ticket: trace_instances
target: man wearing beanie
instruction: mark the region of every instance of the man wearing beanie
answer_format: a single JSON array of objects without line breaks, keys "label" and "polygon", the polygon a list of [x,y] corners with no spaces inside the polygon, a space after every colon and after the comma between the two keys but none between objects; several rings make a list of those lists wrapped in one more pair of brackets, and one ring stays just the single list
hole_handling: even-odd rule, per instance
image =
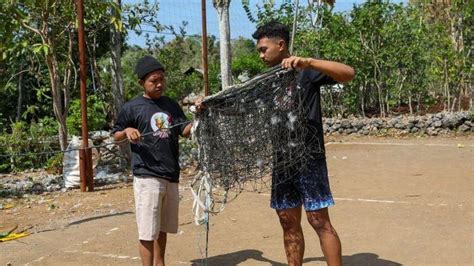
[{"label": "man wearing beanie", "polygon": [[176,233],[178,228],[178,209],[179,197],[178,186],[180,170],[179,163],[179,146],[178,141],[179,135],[186,137],[190,136],[191,125],[177,102],[163,95],[166,87],[164,66],[154,58],[150,56],[145,56],[138,61],[135,70],[138,78],[138,82],[144,89],[143,95],[137,97],[126,103],[122,108],[113,129],[114,139],[120,141],[126,138],[131,142],[132,158],[132,166],[134,177],[134,192],[136,211],[136,216],[139,238],[139,251],[143,265],[160,265],[164,265],[164,257],[167,238],[167,233]]}]

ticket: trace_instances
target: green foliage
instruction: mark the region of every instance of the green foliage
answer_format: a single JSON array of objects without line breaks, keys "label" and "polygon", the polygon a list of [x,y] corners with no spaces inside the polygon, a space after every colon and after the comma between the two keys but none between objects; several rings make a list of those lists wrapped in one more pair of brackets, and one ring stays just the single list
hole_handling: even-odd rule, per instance
[{"label": "green foliage", "polygon": [[[87,98],[87,113],[88,127],[89,131],[99,130],[103,129],[106,125],[106,109],[105,102],[97,97],[96,95],[89,95]],[[75,135],[80,135],[81,129],[81,103],[80,99],[77,99],[71,102],[70,113],[67,119],[67,123],[70,134]]]},{"label": "green foliage", "polygon": [[63,164],[62,165],[63,158],[63,154],[61,153],[56,153],[48,159],[44,166],[46,171],[50,172],[48,173],[53,173],[57,174],[62,172],[62,168]]},{"label": "green foliage", "polygon": [[[157,51],[156,56],[165,66],[166,70],[166,76],[167,88],[165,94],[166,95],[176,100],[181,100],[192,92],[198,92],[202,91],[203,85],[202,75],[197,72],[190,74],[191,75],[183,73],[190,68],[199,68],[201,49],[198,37],[190,37],[190,38],[178,35],[175,39],[165,44]],[[180,58],[180,61],[175,59]]]},{"label": "green foliage", "polygon": [[232,59],[233,57],[232,66],[232,70],[234,77],[238,77],[241,74],[246,73],[250,77],[254,76],[258,74],[265,69],[265,65],[259,57],[256,51],[256,47],[255,43],[251,40],[240,37],[232,43]]},{"label": "green foliage", "polygon": [[[463,97],[470,97],[468,81],[472,71],[472,57],[468,56],[472,44],[466,43],[464,49],[460,49],[459,42],[454,37],[462,33],[465,38],[472,40],[472,20],[465,19],[474,17],[473,6],[462,0],[455,0],[451,6],[447,6],[442,12],[449,14],[447,21],[429,20],[424,5],[413,5],[397,4],[379,0],[372,0],[356,6],[348,13],[334,13],[326,6],[318,7],[300,6],[295,41],[295,55],[306,56],[342,62],[352,66],[356,69],[356,76],[352,82],[345,84],[343,90],[323,90],[323,107],[327,116],[357,114],[364,116],[378,114],[384,116],[399,110],[408,110],[412,112],[424,112],[440,95],[450,106],[448,110],[457,109],[461,106],[453,106],[456,97],[458,104]],[[264,5],[257,8],[256,21],[259,25],[274,19],[291,26],[295,6],[285,1],[278,6],[272,1],[264,1]],[[317,12],[322,18],[322,24],[313,25],[311,18]],[[455,31],[448,25],[456,25],[460,30]]]},{"label": "green foliage", "polygon": [[265,0],[260,2],[262,3],[257,4],[257,12],[255,17],[250,10],[249,5],[250,0],[243,0],[243,7],[246,12],[248,19],[258,25],[261,25],[271,21],[275,20],[287,25],[291,25],[293,21],[293,12],[294,8],[291,0],[287,0],[282,1],[278,7],[274,0]]},{"label": "green foliage", "polygon": [[[137,61],[142,57],[147,54],[147,51],[136,47],[132,47],[125,50],[122,56],[121,61],[122,70],[125,92],[125,102],[133,98],[138,95],[143,93],[143,88],[139,85],[138,80],[134,71],[135,66]],[[98,61],[99,68],[99,75],[103,86],[108,89],[102,92],[105,99],[110,99],[114,96],[110,90],[111,86],[111,61],[109,57],[105,57]],[[107,110],[113,106],[108,105],[113,101],[107,101]]]},{"label": "green foliage", "polygon": [[[122,67],[124,79],[125,95],[125,100],[127,101],[143,93],[143,88],[138,84],[138,80],[134,71],[135,66],[138,60],[145,55],[151,55],[157,58],[165,67],[167,89],[165,95],[179,101],[192,92],[201,93],[203,89],[203,75],[196,71],[192,73],[184,74],[189,68],[199,69],[201,64],[201,40],[199,36],[185,36],[185,32],[176,33],[175,39],[166,43],[159,40],[150,46],[160,48],[148,50],[135,47],[128,47],[125,51],[122,57]],[[209,54],[209,79],[211,91],[220,87],[218,59],[218,47],[216,42],[216,38],[212,36],[208,38]],[[101,79],[106,86],[111,83],[110,72],[110,60],[104,59],[99,61],[100,75]],[[113,95],[109,95],[106,91],[106,97],[113,97]]]},{"label": "green foliage", "polygon": [[242,55],[234,58],[232,64],[232,71],[235,77],[243,73],[247,73],[250,77],[257,75],[257,74],[262,72],[265,68],[266,67],[255,51],[252,54]]},{"label": "green foliage", "polygon": [[[33,121],[29,124],[25,122],[16,122],[11,124],[8,131],[5,129],[0,135],[0,154],[5,155],[11,155],[11,157],[0,157],[0,172],[5,172],[18,171],[33,168],[42,168],[49,159],[55,155],[53,154],[33,154],[54,151],[59,149],[58,141],[54,136],[57,132],[57,124],[54,118],[46,117],[35,122]],[[26,152],[26,155],[18,156],[18,154],[22,154]]]}]

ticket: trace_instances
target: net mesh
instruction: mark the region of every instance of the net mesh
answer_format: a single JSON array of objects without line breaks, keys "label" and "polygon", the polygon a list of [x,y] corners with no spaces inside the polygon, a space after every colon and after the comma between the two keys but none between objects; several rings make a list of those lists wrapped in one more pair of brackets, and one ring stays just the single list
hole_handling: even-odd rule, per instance
[{"label": "net mesh", "polygon": [[[212,195],[212,202],[225,203],[230,192],[235,196],[247,188],[261,192],[286,181],[296,173],[306,172],[308,162],[315,154],[322,151],[315,129],[307,122],[308,106],[304,91],[297,85],[295,72],[276,67],[244,83],[232,87],[215,95],[206,98],[203,102],[207,108],[197,116],[197,126],[195,130],[195,135],[198,145],[198,158],[200,174],[197,175],[194,184],[199,184],[204,176],[208,179],[209,188],[217,188]],[[271,177],[273,172],[273,181]]]}]

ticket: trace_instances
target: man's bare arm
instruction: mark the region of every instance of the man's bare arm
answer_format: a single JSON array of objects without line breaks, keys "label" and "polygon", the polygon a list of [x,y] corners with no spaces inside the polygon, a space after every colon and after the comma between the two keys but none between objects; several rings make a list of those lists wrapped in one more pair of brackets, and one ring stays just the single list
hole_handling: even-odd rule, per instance
[{"label": "man's bare arm", "polygon": [[282,62],[282,67],[286,68],[301,69],[305,69],[310,68],[325,74],[340,83],[344,83],[352,80],[355,75],[355,70],[351,67],[347,65],[340,63],[332,61],[301,57],[291,56],[292,57],[285,58]]}]

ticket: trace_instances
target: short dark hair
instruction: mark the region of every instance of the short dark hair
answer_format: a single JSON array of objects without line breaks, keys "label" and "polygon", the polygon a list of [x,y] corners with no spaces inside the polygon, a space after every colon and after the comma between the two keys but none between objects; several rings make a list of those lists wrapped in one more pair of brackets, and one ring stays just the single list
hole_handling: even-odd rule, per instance
[{"label": "short dark hair", "polygon": [[290,37],[289,28],[285,25],[276,21],[272,21],[258,27],[256,31],[252,34],[252,37],[258,41],[259,40],[264,37],[271,38],[279,37],[285,41],[287,46],[289,45]]}]

